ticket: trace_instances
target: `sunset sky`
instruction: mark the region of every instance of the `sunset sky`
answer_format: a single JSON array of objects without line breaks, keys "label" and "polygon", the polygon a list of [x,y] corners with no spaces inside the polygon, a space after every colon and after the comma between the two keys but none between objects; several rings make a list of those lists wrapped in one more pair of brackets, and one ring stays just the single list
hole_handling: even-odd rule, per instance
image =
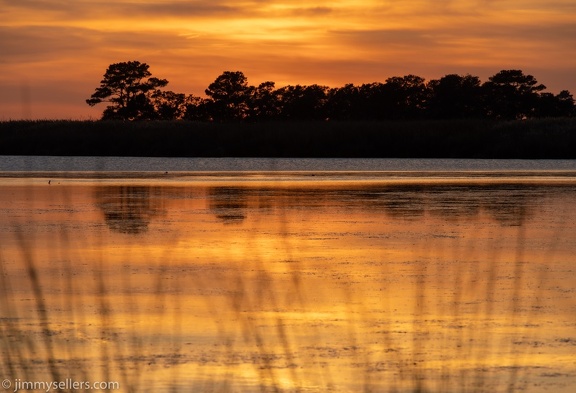
[{"label": "sunset sky", "polygon": [[328,1],[274,0],[0,0],[0,120],[19,119],[98,119],[105,105],[90,108],[85,101],[99,84],[106,69],[112,63],[135,60],[149,64],[152,75],[169,80],[168,90],[202,96],[206,87],[224,71],[243,71],[252,85],[271,80],[279,87],[289,84],[321,84],[336,87],[349,83],[359,84],[385,80],[389,77],[415,74],[429,80],[452,73],[477,75],[483,80],[503,69],[519,69],[533,75],[553,93],[566,89],[576,96],[576,2],[572,0],[335,0]]}]

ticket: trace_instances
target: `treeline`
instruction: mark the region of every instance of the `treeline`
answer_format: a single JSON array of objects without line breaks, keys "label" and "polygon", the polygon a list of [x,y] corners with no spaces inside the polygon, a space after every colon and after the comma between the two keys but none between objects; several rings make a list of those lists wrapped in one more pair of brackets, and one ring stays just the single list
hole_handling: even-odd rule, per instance
[{"label": "treeline", "polygon": [[520,70],[502,70],[483,83],[478,76],[450,74],[438,79],[428,81],[415,75],[387,78],[384,83],[378,82],[359,85],[350,84],[336,88],[316,84],[310,85],[293,85],[277,88],[274,82],[268,81],[255,86],[250,85],[245,75],[239,71],[222,73],[205,91],[207,98],[164,90],[169,81],[152,77],[147,64],[136,61],[111,64],[105,74],[100,86],[86,102],[91,106],[104,102],[109,103],[102,115],[102,120],[186,120],[220,122],[254,121],[310,121],[327,120],[360,121],[476,119],[502,119],[506,120],[557,117],[570,117],[576,114],[575,101],[570,92],[565,89],[556,95],[545,91],[546,87],[538,82],[534,76],[525,74]]}]

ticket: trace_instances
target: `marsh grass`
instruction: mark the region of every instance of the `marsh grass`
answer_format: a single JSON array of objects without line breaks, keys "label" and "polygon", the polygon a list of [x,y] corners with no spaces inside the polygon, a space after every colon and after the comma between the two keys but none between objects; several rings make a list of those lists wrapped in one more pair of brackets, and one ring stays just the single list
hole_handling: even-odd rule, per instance
[{"label": "marsh grass", "polygon": [[207,123],[178,121],[152,121],[132,122],[110,121],[16,121],[0,122],[0,155],[116,156],[227,157],[378,157],[401,158],[555,158],[575,158],[576,134],[576,118],[556,118],[552,119],[534,119],[522,121],[445,120],[382,122],[340,122],[336,121],[308,122]]},{"label": "marsh grass", "polygon": [[[47,241],[58,245],[42,255],[35,251],[45,245],[29,233],[34,217],[10,224],[20,255],[16,256],[0,246],[1,376],[29,381],[60,381],[70,377],[82,381],[119,381],[120,391],[289,392],[361,391],[366,392],[516,392],[528,388],[527,381],[534,370],[526,359],[543,335],[533,327],[540,323],[534,314],[542,305],[542,292],[549,284],[549,270],[543,268],[535,277],[527,261],[528,242],[524,227],[502,217],[500,230],[484,227],[478,238],[502,235],[487,251],[473,239],[438,230],[426,241],[418,239],[421,249],[400,260],[387,260],[384,253],[362,262],[363,270],[354,269],[347,256],[309,255],[295,239],[291,209],[301,209],[304,201],[314,201],[313,214],[333,202],[318,192],[312,200],[296,191],[280,195],[277,232],[279,245],[272,257],[261,248],[258,221],[246,228],[236,219],[222,226],[241,237],[244,253],[238,260],[228,247],[215,249],[231,262],[223,267],[202,259],[190,248],[183,258],[174,247],[178,239],[155,254],[141,244],[136,233],[121,233],[129,246],[121,251],[109,247],[108,231],[120,232],[117,225],[101,228],[94,237],[79,237],[74,225],[62,224]],[[115,188],[98,189],[94,194],[118,210],[131,201],[139,212],[145,205],[157,212],[168,209],[140,198],[165,198],[161,191],[145,193],[134,189],[123,195]],[[269,210],[272,202],[259,195],[256,200],[247,195],[244,203],[214,204],[216,211],[250,208],[253,202]],[[560,223],[545,251],[552,260],[564,225]],[[66,190],[62,202],[74,211],[74,196]],[[89,258],[75,253],[77,249],[95,249]],[[107,260],[115,257],[103,250],[120,253],[120,265]],[[329,239],[312,239],[308,244],[332,244]],[[409,206],[389,205],[399,213]],[[309,223],[312,238],[319,223]],[[106,199],[111,190],[122,199]],[[398,216],[408,224],[414,217]],[[230,197],[222,193],[211,195],[223,199]],[[506,244],[512,234],[516,244]],[[510,298],[497,298],[502,293],[510,294]],[[201,298],[203,307],[191,300]]]}]

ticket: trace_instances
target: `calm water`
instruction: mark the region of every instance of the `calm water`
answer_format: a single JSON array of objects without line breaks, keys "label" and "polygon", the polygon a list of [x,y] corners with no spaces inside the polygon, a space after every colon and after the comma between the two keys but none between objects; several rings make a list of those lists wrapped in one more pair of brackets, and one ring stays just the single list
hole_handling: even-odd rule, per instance
[{"label": "calm water", "polygon": [[576,279],[574,268],[576,253],[576,178],[571,161],[345,160],[183,160],[145,159],[145,172],[131,160],[79,162],[71,169],[49,160],[23,168],[11,158],[2,162],[0,185],[0,379],[41,380],[118,381],[122,391],[353,392],[463,392],[573,392],[576,388]]},{"label": "calm water", "polygon": [[144,172],[215,172],[248,171],[399,171],[419,172],[484,171],[498,172],[509,171],[576,171],[576,160],[505,160],[465,159],[313,159],[259,158],[171,158],[129,157],[41,157],[19,156],[0,156],[0,173],[17,171],[32,172]]}]

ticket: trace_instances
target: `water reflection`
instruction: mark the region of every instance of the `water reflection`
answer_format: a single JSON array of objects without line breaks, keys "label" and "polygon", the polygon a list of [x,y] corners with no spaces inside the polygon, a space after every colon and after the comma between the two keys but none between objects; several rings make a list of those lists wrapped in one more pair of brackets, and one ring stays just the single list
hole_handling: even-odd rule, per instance
[{"label": "water reflection", "polygon": [[418,392],[541,392],[540,387],[553,385],[556,392],[571,393],[576,385],[574,361],[576,278],[572,273],[576,249],[576,213],[572,208],[576,184],[558,185],[418,183],[396,184],[384,182],[264,182],[191,182],[168,186],[159,182],[148,185],[45,185],[20,189],[0,186],[0,334],[0,375],[20,374],[30,380],[54,380],[58,374],[85,380],[121,380],[123,391],[185,392],[191,391],[294,392],[353,391]]},{"label": "water reflection", "polygon": [[207,190],[210,210],[215,214],[217,218],[223,221],[224,223],[229,224],[242,222],[246,217],[246,209],[248,206],[247,199],[248,197],[246,189],[239,187],[212,187]]},{"label": "water reflection", "polygon": [[105,221],[111,231],[127,234],[139,234],[147,231],[152,218],[162,213],[163,209],[163,204],[161,188],[138,186],[104,186],[100,187],[96,187],[94,192],[96,204],[103,213]]},{"label": "water reflection", "polygon": [[[546,194],[531,186],[498,184],[480,185],[455,185],[350,185],[342,188],[302,187],[298,185],[274,188],[264,187],[236,186],[210,187],[207,191],[210,209],[219,219],[227,223],[236,223],[244,221],[251,210],[255,214],[261,214],[260,210],[269,210],[271,206],[282,203],[282,208],[289,209],[294,206],[304,206],[308,209],[321,210],[328,206],[384,213],[392,219],[407,220],[418,220],[427,215],[433,216],[446,220],[458,220],[470,218],[485,214],[504,226],[519,226],[529,218]],[[558,187],[555,191],[561,191],[563,187]]]}]

